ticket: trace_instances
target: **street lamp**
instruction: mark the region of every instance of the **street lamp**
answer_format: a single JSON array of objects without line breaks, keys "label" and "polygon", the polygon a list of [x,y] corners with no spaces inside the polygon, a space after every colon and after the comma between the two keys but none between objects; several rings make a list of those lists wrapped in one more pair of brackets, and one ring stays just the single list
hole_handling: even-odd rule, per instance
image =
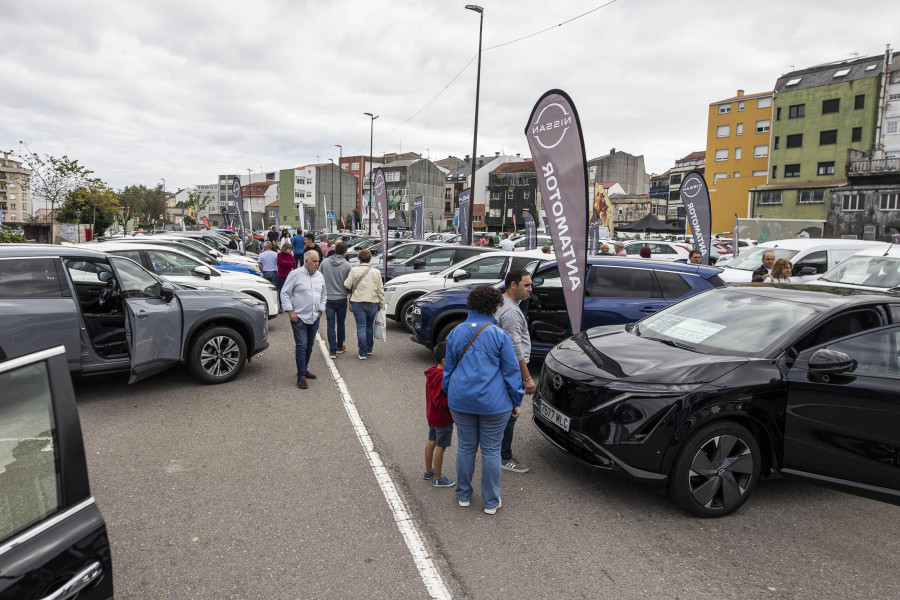
[{"label": "street lamp", "polygon": [[342,164],[342,145],[338,144],[334,145],[339,148],[339,163],[338,163],[340,170],[338,174],[339,178],[339,213],[342,214],[342,173],[343,169]]},{"label": "street lamp", "polygon": [[467,212],[467,219],[468,223],[467,232],[468,239],[462,242],[471,245],[474,239],[473,232],[473,218],[475,199],[475,179],[477,159],[477,140],[480,85],[481,55],[482,51],[483,7],[476,5],[465,5],[466,9],[479,13],[480,17],[479,24],[479,39],[475,111],[473,144],[471,178],[469,205]]},{"label": "street lamp", "polygon": [[372,204],[374,192],[372,180],[373,176],[372,160],[373,142],[374,120],[379,117],[369,112],[362,113],[370,118],[370,154],[368,158],[369,160],[369,181],[368,224],[368,234],[372,235]]}]

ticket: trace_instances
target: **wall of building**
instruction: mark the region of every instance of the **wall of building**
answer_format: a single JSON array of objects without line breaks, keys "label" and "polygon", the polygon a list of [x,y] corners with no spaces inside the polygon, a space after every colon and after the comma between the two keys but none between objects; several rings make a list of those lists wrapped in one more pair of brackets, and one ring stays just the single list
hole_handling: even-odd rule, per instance
[{"label": "wall of building", "polygon": [[644,159],[642,155],[636,156],[612,149],[609,155],[592,159],[587,162],[589,183],[600,181],[615,181],[620,183],[627,193],[640,195],[649,193],[649,181],[650,177],[645,170]]}]

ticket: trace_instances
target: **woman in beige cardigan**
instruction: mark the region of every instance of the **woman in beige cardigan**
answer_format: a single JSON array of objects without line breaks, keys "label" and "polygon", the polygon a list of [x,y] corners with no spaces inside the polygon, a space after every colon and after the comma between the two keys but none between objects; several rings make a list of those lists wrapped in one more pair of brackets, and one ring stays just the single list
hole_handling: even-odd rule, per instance
[{"label": "woman in beige cardigan", "polygon": [[377,312],[385,307],[383,286],[381,273],[369,264],[372,256],[370,251],[364,249],[358,253],[359,265],[352,268],[344,282],[345,287],[350,291],[351,308],[356,323],[358,346],[358,355],[360,360],[365,360],[373,353],[374,337],[374,322]]}]

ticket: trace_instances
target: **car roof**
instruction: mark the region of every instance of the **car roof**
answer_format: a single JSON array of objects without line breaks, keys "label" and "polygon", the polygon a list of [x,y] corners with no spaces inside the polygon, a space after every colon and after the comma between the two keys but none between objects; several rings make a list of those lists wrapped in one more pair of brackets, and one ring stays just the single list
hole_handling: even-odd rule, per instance
[{"label": "car roof", "polygon": [[852,256],[884,256],[900,258],[900,245],[892,244],[889,248],[885,249],[884,247],[879,246],[867,248],[857,252]]},{"label": "car roof", "polygon": [[[120,242],[115,241],[111,242],[102,242],[97,244],[100,252],[104,252],[114,250],[151,250],[159,252],[161,248],[159,244],[132,242]],[[175,247],[163,247],[164,250],[180,253],[183,251]]]},{"label": "car roof", "polygon": [[0,258],[19,257],[50,257],[73,256],[85,256],[93,258],[105,258],[105,254],[99,251],[90,249],[77,245],[30,244],[7,243],[9,244],[0,244]]},{"label": "car roof", "polygon": [[732,285],[720,289],[735,290],[754,296],[785,299],[794,302],[819,305],[829,308],[857,304],[861,305],[870,304],[874,301],[880,303],[887,302],[900,303],[900,296],[891,293],[826,285],[781,284],[748,283]]},{"label": "car roof", "polygon": [[875,246],[885,247],[886,242],[882,242],[869,240],[849,239],[817,238],[789,238],[791,239],[775,240],[760,243],[757,247],[765,247],[770,248],[777,247],[791,249],[800,251],[809,250],[821,247],[822,249],[839,248],[863,248]]}]

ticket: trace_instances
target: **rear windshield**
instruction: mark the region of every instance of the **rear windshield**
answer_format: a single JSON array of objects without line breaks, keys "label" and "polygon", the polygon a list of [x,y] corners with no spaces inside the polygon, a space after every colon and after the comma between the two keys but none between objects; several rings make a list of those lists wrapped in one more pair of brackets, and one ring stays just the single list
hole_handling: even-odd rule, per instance
[{"label": "rear windshield", "polygon": [[748,271],[752,271],[760,267],[762,263],[762,257],[764,252],[771,251],[775,253],[776,260],[783,258],[789,261],[800,251],[783,248],[777,248],[757,246],[742,252],[738,256],[729,262],[723,267]]}]

